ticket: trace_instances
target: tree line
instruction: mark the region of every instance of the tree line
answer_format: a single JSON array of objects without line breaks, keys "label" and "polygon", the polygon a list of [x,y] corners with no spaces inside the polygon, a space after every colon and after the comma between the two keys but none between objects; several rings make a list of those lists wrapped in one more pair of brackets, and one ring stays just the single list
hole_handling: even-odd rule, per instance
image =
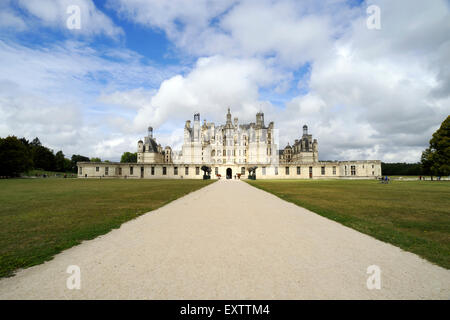
[{"label": "tree line", "polygon": [[[26,138],[18,138],[15,136],[9,136],[5,138],[0,138],[0,177],[17,177],[34,169],[48,171],[77,173],[77,162],[101,162],[102,160],[97,157],[91,158],[77,154],[73,154],[69,160],[61,150],[55,153],[50,148],[43,146],[38,137],[29,142]],[[133,163],[137,162],[137,153],[125,152],[121,158],[121,162],[126,163]],[[109,162],[107,159],[105,162]]]},{"label": "tree line", "polygon": [[421,163],[386,163],[382,162],[381,164],[382,174],[390,176],[391,175],[415,175],[417,176],[424,175],[424,172]]},{"label": "tree line", "polygon": [[77,173],[77,162],[82,161],[91,161],[88,157],[73,154],[70,159],[66,158],[63,152],[59,151],[55,154],[52,150],[42,145],[40,141],[37,137],[30,142],[25,138],[18,138],[14,136],[9,136],[5,138],[0,138],[0,176],[7,177],[15,177],[34,169],[38,169],[47,171],[66,172]]}]

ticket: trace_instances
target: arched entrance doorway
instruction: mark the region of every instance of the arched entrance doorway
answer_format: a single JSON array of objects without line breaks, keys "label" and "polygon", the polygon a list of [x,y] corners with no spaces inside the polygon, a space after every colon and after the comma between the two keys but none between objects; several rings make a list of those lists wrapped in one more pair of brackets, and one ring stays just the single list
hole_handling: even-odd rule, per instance
[{"label": "arched entrance doorway", "polygon": [[232,170],[231,168],[227,168],[226,173],[226,178],[228,179],[232,179]]}]

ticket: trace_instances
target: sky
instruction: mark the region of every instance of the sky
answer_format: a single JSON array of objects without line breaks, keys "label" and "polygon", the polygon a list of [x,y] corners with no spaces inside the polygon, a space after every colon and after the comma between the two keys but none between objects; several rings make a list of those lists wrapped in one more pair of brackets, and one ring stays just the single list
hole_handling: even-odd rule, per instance
[{"label": "sky", "polygon": [[[199,112],[202,119],[223,125],[228,107],[240,123],[255,122],[255,112],[264,111],[266,124],[273,120],[279,133],[279,149],[301,137],[303,124],[307,124],[313,137],[319,139],[319,160],[381,160],[387,162],[418,162],[432,135],[450,112],[450,0],[379,0],[369,1],[347,0],[222,0],[0,0],[0,137],[11,135],[29,138],[39,137],[42,143],[55,151],[62,150],[69,158],[73,153],[117,162],[124,151],[136,152],[138,140],[145,136],[148,126],[152,126],[157,140],[163,147],[169,145],[176,150],[182,148],[184,121],[193,119],[193,114]],[[373,6],[379,9],[379,15],[374,15]]]}]

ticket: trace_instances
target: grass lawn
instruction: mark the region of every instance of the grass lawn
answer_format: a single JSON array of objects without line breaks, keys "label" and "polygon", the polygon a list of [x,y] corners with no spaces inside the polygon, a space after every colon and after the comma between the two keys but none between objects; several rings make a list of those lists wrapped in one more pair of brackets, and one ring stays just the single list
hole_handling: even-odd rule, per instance
[{"label": "grass lawn", "polygon": [[82,179],[12,179],[8,180],[0,180],[0,277],[8,276],[12,274],[14,270],[38,264],[50,259],[57,253],[78,244],[83,240],[92,239],[109,231],[114,228],[118,228],[121,224],[142,214],[160,207],[186,194],[212,183],[212,181],[194,180],[115,180],[104,179],[100,180]]},{"label": "grass lawn", "polygon": [[411,252],[415,253],[430,261],[450,270],[450,181],[394,181],[386,185],[374,180],[257,180],[247,182],[254,186],[272,193],[283,199],[294,203],[335,221]]}]

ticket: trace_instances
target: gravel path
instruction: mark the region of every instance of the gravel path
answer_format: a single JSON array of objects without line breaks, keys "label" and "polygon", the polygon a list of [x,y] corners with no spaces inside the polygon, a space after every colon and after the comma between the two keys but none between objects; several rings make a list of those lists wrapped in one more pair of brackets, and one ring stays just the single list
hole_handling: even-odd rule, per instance
[{"label": "gravel path", "polygon": [[[240,181],[219,181],[127,223],[107,234],[65,251],[47,263],[18,272],[16,276],[0,280],[0,299],[231,299],[450,299],[450,271],[434,265],[412,254],[343,226]],[[78,265],[81,271],[81,290],[68,290],[65,284],[69,274],[65,272],[69,265]],[[369,290],[366,285],[367,269],[371,265],[378,265],[381,271],[381,289]]]}]

